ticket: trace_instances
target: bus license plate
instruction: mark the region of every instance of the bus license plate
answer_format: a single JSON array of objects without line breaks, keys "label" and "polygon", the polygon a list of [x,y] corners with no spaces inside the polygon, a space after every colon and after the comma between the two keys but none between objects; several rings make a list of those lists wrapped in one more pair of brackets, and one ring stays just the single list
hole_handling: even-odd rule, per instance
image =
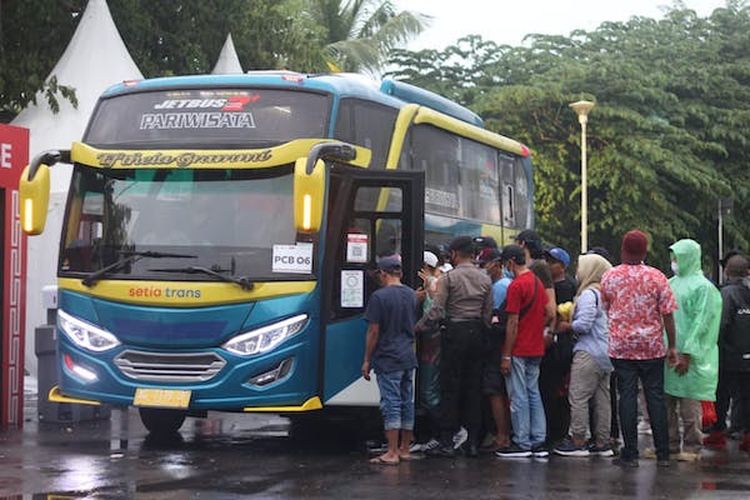
[{"label": "bus license plate", "polygon": [[191,397],[191,390],[185,390],[155,389],[149,388],[136,388],[133,406],[186,409],[189,405]]}]

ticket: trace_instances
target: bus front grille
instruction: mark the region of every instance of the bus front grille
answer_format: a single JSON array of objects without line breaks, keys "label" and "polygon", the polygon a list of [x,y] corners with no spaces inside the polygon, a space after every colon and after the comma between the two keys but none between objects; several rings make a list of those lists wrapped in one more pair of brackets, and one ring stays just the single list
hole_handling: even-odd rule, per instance
[{"label": "bus front grille", "polygon": [[190,353],[161,353],[126,350],[117,356],[114,361],[116,365],[124,375],[135,380],[159,382],[203,382],[211,379],[220,372],[222,368],[226,365],[226,361],[214,352]]}]

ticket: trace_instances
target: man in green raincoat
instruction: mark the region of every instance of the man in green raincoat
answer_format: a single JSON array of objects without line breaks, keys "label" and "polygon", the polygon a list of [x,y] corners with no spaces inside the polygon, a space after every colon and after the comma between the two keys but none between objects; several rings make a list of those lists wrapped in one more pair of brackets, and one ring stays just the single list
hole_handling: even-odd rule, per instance
[{"label": "man in green raincoat", "polygon": [[[715,401],[718,378],[718,339],[722,308],[721,294],[713,284],[703,276],[701,264],[701,246],[692,239],[682,239],[671,246],[672,268],[675,275],[669,281],[679,306],[675,314],[678,360],[674,366],[665,366],[665,390],[667,396],[670,442],[670,452],[677,455],[678,460],[691,461],[699,459],[702,446],[702,422],[701,401]],[[683,445],[680,451],[679,417],[683,420]]]}]

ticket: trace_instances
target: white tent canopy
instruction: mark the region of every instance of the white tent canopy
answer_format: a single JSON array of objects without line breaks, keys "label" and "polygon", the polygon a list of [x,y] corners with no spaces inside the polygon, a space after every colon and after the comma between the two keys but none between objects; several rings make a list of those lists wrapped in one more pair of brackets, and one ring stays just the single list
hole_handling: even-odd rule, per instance
[{"label": "white tent canopy", "polygon": [[[60,112],[54,115],[43,96],[37,95],[37,104],[31,104],[19,114],[12,124],[30,129],[30,158],[47,149],[69,149],[72,142],[80,140],[99,96],[107,88],[113,84],[124,80],[141,79],[142,75],[129,53],[115,25],[105,0],[89,0],[87,7],[69,44],[48,78],[55,76],[59,84],[74,87],[78,103],[77,110],[67,100],[60,98]],[[41,292],[43,286],[55,283],[58,249],[66,193],[72,169],[68,166],[59,165],[52,169],[51,187],[52,191],[47,226],[43,235],[29,238],[28,255],[26,341],[26,366],[32,374],[36,373],[33,336],[34,328],[47,322],[42,303]]]},{"label": "white tent canopy", "polygon": [[212,71],[212,74],[242,74],[243,72],[233,41],[231,33],[229,33],[223,46],[216,64]]}]

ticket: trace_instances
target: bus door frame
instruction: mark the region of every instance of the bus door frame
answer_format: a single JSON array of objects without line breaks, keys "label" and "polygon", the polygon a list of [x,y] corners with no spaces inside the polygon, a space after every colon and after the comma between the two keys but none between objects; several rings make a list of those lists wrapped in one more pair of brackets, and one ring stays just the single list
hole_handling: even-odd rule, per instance
[{"label": "bus door frame", "polygon": [[[345,225],[355,213],[354,206],[357,190],[362,187],[387,188],[399,188],[402,192],[402,206],[399,212],[376,209],[370,212],[357,212],[357,214],[377,215],[381,218],[401,219],[401,254],[403,265],[403,284],[415,288],[423,261],[424,227],[425,173],[420,171],[383,170],[376,171],[337,164],[329,170],[327,224],[325,238],[325,259],[322,271],[322,295],[320,317],[320,335],[318,381],[318,390],[322,400],[326,400],[325,381],[327,329],[330,324],[351,319],[364,314],[368,293],[365,285],[365,303],[361,312],[346,318],[334,318],[333,313],[340,297],[334,296],[341,271],[347,267],[345,261]],[[360,266],[365,272],[375,269],[374,233],[371,238],[368,263]]]}]

